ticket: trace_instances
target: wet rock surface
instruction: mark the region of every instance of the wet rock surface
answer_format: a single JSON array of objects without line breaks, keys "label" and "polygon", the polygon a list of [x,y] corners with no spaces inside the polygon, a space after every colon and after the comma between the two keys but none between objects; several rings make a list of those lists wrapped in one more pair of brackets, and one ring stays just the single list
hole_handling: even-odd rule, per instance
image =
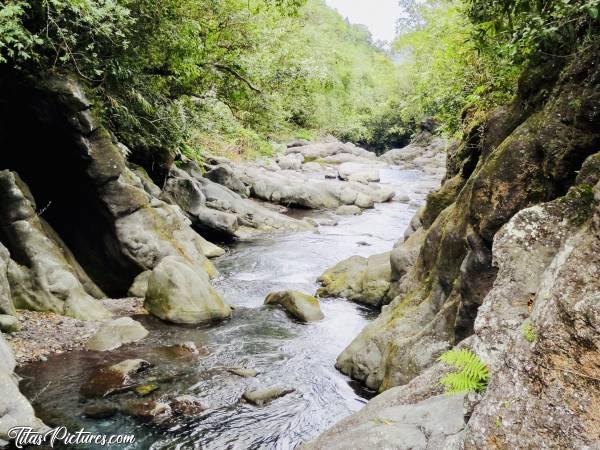
[{"label": "wet rock surface", "polygon": [[109,322],[102,326],[99,331],[86,342],[85,347],[87,350],[98,351],[106,351],[113,350],[125,344],[139,341],[143,339],[148,335],[148,331],[139,323],[128,317],[123,317]]},{"label": "wet rock surface", "polygon": [[147,310],[156,316],[164,320],[175,323],[198,324],[227,318],[231,316],[231,308],[225,304],[221,297],[210,284],[207,276],[202,277],[189,266],[186,261],[176,257],[166,257],[153,271],[149,278],[144,304]]},{"label": "wet rock surface", "polygon": [[316,298],[304,293],[296,291],[283,291],[269,294],[265,300],[264,304],[281,306],[289,315],[301,321],[308,322],[317,321],[324,318],[319,302]]},{"label": "wet rock surface", "polygon": [[251,390],[247,391],[243,394],[243,399],[248,402],[256,406],[263,406],[278,398],[285,396],[294,392],[296,389],[277,387],[272,387],[270,388],[263,388],[255,390]]}]

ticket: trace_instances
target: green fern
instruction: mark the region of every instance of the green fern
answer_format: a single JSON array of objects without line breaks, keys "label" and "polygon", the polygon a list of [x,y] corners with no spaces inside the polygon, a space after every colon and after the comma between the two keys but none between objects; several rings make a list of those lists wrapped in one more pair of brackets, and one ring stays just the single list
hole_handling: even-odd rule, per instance
[{"label": "green fern", "polygon": [[446,352],[440,356],[439,360],[458,369],[457,371],[448,374],[441,378],[440,383],[444,385],[448,394],[457,394],[467,392],[482,392],[487,386],[489,375],[489,369],[479,358],[476,354],[467,349],[453,349]]}]

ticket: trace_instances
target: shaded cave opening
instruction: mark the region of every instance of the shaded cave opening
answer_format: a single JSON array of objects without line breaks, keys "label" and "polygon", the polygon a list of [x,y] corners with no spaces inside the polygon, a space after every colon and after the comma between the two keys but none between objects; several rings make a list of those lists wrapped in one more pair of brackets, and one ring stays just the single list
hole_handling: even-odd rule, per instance
[{"label": "shaded cave opening", "polygon": [[[28,186],[35,200],[38,215],[53,228],[89,276],[107,296],[114,298],[124,297],[135,276],[145,270],[123,252],[116,235],[113,221],[97,193],[98,188],[86,172],[87,164],[86,153],[78,142],[79,136],[70,125],[63,106],[48,94],[25,83],[0,76],[0,87],[3,93],[0,99],[0,170],[8,169],[17,173]],[[3,242],[12,254],[14,245],[9,242]]]}]

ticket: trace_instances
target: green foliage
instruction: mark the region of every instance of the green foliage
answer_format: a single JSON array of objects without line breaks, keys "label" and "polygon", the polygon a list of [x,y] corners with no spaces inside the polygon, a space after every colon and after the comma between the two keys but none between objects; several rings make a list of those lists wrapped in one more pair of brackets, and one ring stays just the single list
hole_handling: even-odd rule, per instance
[{"label": "green foliage", "polygon": [[467,349],[453,349],[446,352],[440,356],[439,360],[458,369],[457,371],[445,375],[440,381],[446,388],[447,394],[455,394],[467,392],[482,392],[487,386],[489,375],[489,369],[473,352]]},{"label": "green foliage", "polygon": [[473,26],[466,15],[461,1],[428,1],[419,3],[417,22],[419,26],[401,34],[393,46],[402,57],[401,70],[404,75],[403,83],[405,91],[400,106],[402,123],[415,123],[428,116],[435,117],[443,126],[443,130],[449,133],[460,131],[465,110],[486,110],[498,104],[506,103],[513,95],[520,70],[518,66],[509,64],[502,55],[491,52],[482,52],[477,49],[474,41],[470,39],[474,32]]},{"label": "green foliage", "polygon": [[600,0],[544,0],[532,1],[510,0],[467,0],[467,15],[475,26],[475,38],[479,49],[489,48],[497,52],[503,52],[515,62],[525,61],[535,54],[540,52],[552,55],[563,56],[573,51],[581,42],[594,36],[597,32],[600,21],[599,11],[600,7]]},{"label": "green foliage", "polygon": [[522,327],[522,332],[524,337],[529,343],[533,343],[537,338],[537,334],[536,333],[533,324],[528,320],[526,321],[525,321]]},{"label": "green foliage", "polygon": [[387,55],[376,47],[365,29],[350,24],[319,0],[7,0],[0,11],[0,62],[23,74],[38,74],[50,71],[71,73],[86,81],[97,97],[97,104],[108,125],[128,147],[142,149],[192,150],[204,143],[236,147],[239,152],[253,151],[262,154],[272,152],[270,140],[302,133],[347,135],[359,139],[370,137],[367,121],[397,90],[396,68]]}]

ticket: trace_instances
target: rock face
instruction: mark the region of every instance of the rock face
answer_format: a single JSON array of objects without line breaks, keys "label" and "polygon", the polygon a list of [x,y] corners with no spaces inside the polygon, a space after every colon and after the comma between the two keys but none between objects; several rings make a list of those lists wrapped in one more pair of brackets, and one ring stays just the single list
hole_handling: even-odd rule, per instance
[{"label": "rock face", "polygon": [[124,317],[114,320],[103,326],[93,337],[89,339],[85,346],[86,350],[101,351],[106,351],[113,350],[125,344],[139,341],[143,339],[148,335],[148,331],[138,322],[128,317]]},{"label": "rock face", "polygon": [[[338,358],[337,365],[342,371],[381,391],[397,385],[405,384],[431,364],[441,352],[473,333],[474,319],[483,300],[492,287],[498,270],[492,263],[491,249],[495,233],[517,212],[532,205],[559,197],[572,184],[585,159],[596,152],[600,143],[594,101],[576,105],[568,99],[589,97],[588,92],[597,92],[597,66],[591,63],[594,51],[562,69],[553,62],[542,71],[530,71],[531,77],[522,79],[519,96],[513,104],[492,112],[483,125],[477,124],[467,131],[462,144],[450,153],[445,183],[439,191],[429,195],[422,219],[421,242],[414,264],[396,253],[393,273],[395,277],[394,300],[382,310],[382,314],[363,331]],[[535,94],[541,84],[556,83],[551,96],[543,98]]]},{"label": "rock face", "polygon": [[109,312],[85,290],[84,284],[94,285],[83,271],[77,271],[72,265],[62,243],[52,239],[52,233],[47,232],[48,225],[43,223],[36,213],[35,203],[28,188],[15,173],[5,170],[0,172],[0,237],[10,248],[11,252],[19,262],[9,260],[7,274],[15,307],[43,311],[50,311],[82,319],[96,319],[110,317]]},{"label": "rock face", "polygon": [[[0,290],[5,291],[8,279],[14,306],[71,315],[80,318],[104,318],[110,316],[95,298],[105,298],[103,291],[114,297],[123,296],[140,273],[151,271],[168,256],[182,259],[201,284],[217,272],[207,257],[223,255],[224,251],[204,239],[192,229],[190,221],[179,207],[156,197],[164,195],[141,167],[126,164],[122,151],[122,146],[97,120],[91,103],[80,86],[69,79],[54,78],[36,84],[16,82],[10,89],[7,101],[14,107],[10,116],[2,113],[2,145],[8,148],[17,144],[16,138],[9,130],[25,121],[48,141],[46,146],[35,134],[19,137],[23,151],[5,152],[2,156],[2,165],[12,169],[0,172],[0,262]],[[220,226],[229,227],[228,218],[209,210],[206,217]],[[2,299],[0,312],[15,313]],[[48,155],[47,145],[61,150]],[[137,287],[138,294],[144,291],[143,278]],[[55,183],[56,179],[72,179],[71,183]],[[8,260],[4,246],[10,253]]]},{"label": "rock face", "polygon": [[372,306],[379,306],[384,303],[391,285],[391,275],[390,252],[367,257],[355,256],[341,262],[321,275],[318,280],[323,285],[317,292],[318,297],[342,297],[352,301]]},{"label": "rock face", "polygon": [[[462,145],[450,152],[447,180],[439,192],[430,195],[420,220],[422,229],[411,230],[407,242],[423,234],[415,264],[396,263],[392,274],[397,296],[338,358],[337,367],[384,393],[370,402],[365,411],[382,411],[382,401],[406,407],[408,411],[438,399],[444,367],[435,360],[442,351],[456,345],[470,348],[490,369],[489,385],[481,395],[469,395],[464,404],[464,423],[441,441],[423,448],[503,449],[508,448],[594,448],[600,440],[600,396],[597,383],[600,376],[599,320],[600,264],[600,171],[597,163],[600,134],[597,127],[599,90],[596,48],[590,47],[572,61],[543,61],[524,73],[515,103],[492,112],[484,123],[469,129]],[[416,442],[406,447],[400,435],[395,446],[391,442],[397,430],[415,422],[408,415],[384,429],[363,424],[372,417],[360,412],[336,426],[313,444],[320,448],[335,448],[338,442],[390,442],[389,448],[422,448]],[[445,414],[459,416],[458,405],[446,407]],[[417,429],[427,429],[427,416],[416,420]],[[362,425],[362,436],[351,433]]]},{"label": "rock face", "polygon": [[197,324],[231,317],[231,309],[224,302],[219,295],[210,284],[207,276],[201,277],[188,265],[186,261],[176,257],[168,257],[163,259],[150,275],[144,305],[147,310],[157,317],[170,322],[186,324]]},{"label": "rock face", "polygon": [[12,427],[19,426],[28,426],[37,431],[43,431],[47,427],[36,417],[33,409],[26,398],[19,392],[18,385],[18,378],[14,373],[16,364],[11,351],[0,332],[0,391],[2,394],[0,397],[0,447],[4,443],[9,440],[8,432]]},{"label": "rock face", "polygon": [[297,291],[283,291],[269,294],[265,300],[264,305],[278,305],[282,307],[293,317],[301,321],[308,322],[322,320],[324,316],[320,308],[318,300],[311,296]]},{"label": "rock face", "polygon": [[436,449],[459,450],[460,434],[466,426],[463,418],[463,396],[435,396],[413,404],[404,404],[398,400],[396,392],[388,391],[370,402],[359,412],[341,422],[314,441],[302,447],[306,450],[342,450],[350,448],[373,449],[392,449],[431,450]]}]

